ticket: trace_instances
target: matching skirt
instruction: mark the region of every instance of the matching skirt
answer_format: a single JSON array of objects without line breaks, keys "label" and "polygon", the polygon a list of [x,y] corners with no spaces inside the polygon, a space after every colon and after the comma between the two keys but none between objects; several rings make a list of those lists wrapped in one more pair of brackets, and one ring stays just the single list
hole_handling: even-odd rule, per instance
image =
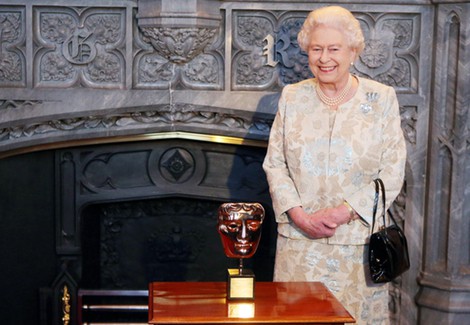
[{"label": "matching skirt", "polygon": [[368,274],[367,253],[367,246],[359,245],[331,245],[311,240],[293,239],[278,235],[274,274],[274,281],[280,282],[287,281],[318,281],[324,283],[355,319],[357,325],[390,325],[389,314],[389,284],[376,284],[372,283]]}]

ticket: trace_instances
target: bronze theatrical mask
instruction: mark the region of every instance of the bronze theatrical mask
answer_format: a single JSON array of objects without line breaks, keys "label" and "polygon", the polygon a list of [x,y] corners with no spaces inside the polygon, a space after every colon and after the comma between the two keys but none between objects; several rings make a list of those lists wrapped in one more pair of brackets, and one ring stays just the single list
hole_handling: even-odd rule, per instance
[{"label": "bronze theatrical mask", "polygon": [[231,268],[227,269],[227,299],[232,300],[238,299],[247,300],[254,300],[255,276],[252,270],[244,268],[243,263],[244,260],[253,256],[257,249],[261,236],[262,225],[265,215],[265,211],[261,204],[257,203],[223,203],[218,210],[218,229],[226,256],[230,258],[237,258],[239,262],[238,268]]},{"label": "bronze theatrical mask", "polygon": [[220,206],[218,212],[218,231],[220,235],[226,256],[232,258],[249,258],[253,256],[257,249],[261,235],[262,224],[264,219],[265,213],[264,209],[260,203],[225,203]]}]

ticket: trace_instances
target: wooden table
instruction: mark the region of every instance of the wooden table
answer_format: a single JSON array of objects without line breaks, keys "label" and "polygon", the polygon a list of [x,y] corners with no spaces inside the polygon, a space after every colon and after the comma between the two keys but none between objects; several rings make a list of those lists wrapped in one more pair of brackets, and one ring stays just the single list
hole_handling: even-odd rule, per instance
[{"label": "wooden table", "polygon": [[334,324],[355,323],[354,319],[326,287],[321,282],[257,282],[255,286],[255,299],[251,301],[232,301],[226,299],[226,282],[154,282],[149,285],[149,324],[318,324]]}]

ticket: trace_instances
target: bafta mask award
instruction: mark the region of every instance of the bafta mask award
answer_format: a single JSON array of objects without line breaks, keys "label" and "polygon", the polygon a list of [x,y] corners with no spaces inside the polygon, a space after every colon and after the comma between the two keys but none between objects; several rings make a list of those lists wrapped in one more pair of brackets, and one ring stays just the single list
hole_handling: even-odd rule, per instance
[{"label": "bafta mask award", "polygon": [[218,229],[226,256],[230,258],[238,258],[238,268],[228,268],[227,298],[231,300],[238,299],[254,299],[254,287],[255,277],[252,270],[244,268],[243,263],[244,259],[251,258],[256,251],[261,237],[262,224],[264,219],[265,213],[263,206],[258,203],[223,203],[218,210]]}]

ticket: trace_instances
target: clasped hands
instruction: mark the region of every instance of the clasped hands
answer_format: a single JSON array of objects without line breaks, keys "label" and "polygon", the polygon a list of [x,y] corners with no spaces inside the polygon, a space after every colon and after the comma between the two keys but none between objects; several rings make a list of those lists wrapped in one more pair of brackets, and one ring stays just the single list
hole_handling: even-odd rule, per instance
[{"label": "clasped hands", "polygon": [[297,226],[308,236],[313,239],[326,238],[334,235],[338,227],[351,221],[351,216],[349,210],[345,205],[342,204],[333,208],[328,208],[322,209],[310,214],[306,213],[304,209],[300,206],[292,208],[288,211],[288,215]]}]

